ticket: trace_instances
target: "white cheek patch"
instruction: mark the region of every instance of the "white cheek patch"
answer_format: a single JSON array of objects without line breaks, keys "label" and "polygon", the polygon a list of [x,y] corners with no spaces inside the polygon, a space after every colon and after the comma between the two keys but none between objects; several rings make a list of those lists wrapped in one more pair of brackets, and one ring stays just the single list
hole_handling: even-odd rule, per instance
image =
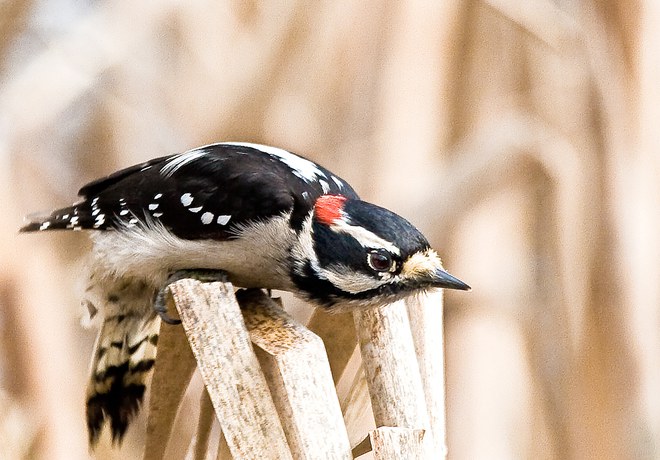
[{"label": "white cheek patch", "polygon": [[378,280],[364,273],[352,271],[349,267],[341,266],[334,266],[331,268],[321,268],[319,274],[329,281],[335,286],[345,292],[355,294],[375,289],[390,281],[389,279]]},{"label": "white cheek patch", "polygon": [[382,248],[395,255],[400,255],[400,251],[399,248],[368,230],[363,227],[355,226],[350,225],[343,220],[339,219],[334,222],[330,227],[335,232],[348,234],[354,238],[363,248],[376,249]]}]

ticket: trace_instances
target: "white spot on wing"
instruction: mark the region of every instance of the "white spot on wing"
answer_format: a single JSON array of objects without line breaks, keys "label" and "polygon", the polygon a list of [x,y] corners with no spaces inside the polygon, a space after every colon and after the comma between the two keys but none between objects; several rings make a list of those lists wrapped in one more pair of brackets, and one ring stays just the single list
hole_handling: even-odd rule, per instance
[{"label": "white spot on wing", "polygon": [[231,215],[219,215],[217,219],[217,224],[222,225],[226,225],[229,221],[231,219]]},{"label": "white spot on wing", "polygon": [[221,144],[226,145],[242,146],[256,149],[273,157],[284,163],[292,169],[293,174],[307,182],[312,182],[321,178],[327,177],[319,167],[318,165],[304,158],[298,156],[288,151],[279,148],[251,143],[231,142]]},{"label": "white spot on wing", "polygon": [[51,225],[51,223],[50,221],[46,221],[42,223],[39,228],[40,231],[45,230]]},{"label": "white spot on wing", "polygon": [[191,194],[189,193],[184,193],[180,198],[181,203],[186,207],[191,206],[189,205],[193,202],[193,198]]},{"label": "white spot on wing", "polygon": [[95,222],[93,226],[93,228],[98,228],[105,223],[105,214],[101,214],[96,217]]},{"label": "white spot on wing", "polygon": [[201,215],[201,222],[205,225],[209,224],[213,221],[214,217],[214,214],[210,212],[206,212]]},{"label": "white spot on wing", "polygon": [[309,193],[307,191],[303,191],[305,192],[302,192],[302,195],[303,199],[308,200],[309,198]]},{"label": "white spot on wing", "polygon": [[132,218],[129,220],[129,224],[137,224],[139,222],[137,218]]},{"label": "white spot on wing", "polygon": [[191,150],[177,155],[166,163],[161,169],[160,172],[163,176],[167,177],[171,177],[175,172],[183,166],[207,154],[207,152],[203,147],[197,149]]},{"label": "white spot on wing", "polygon": [[120,215],[123,216],[128,214],[129,212],[128,210],[124,209],[120,211]]},{"label": "white spot on wing", "polygon": [[328,183],[324,180],[319,180],[319,182],[322,188],[323,192],[323,193],[327,193],[330,191],[330,187]]},{"label": "white spot on wing", "polygon": [[164,195],[161,193],[159,193],[155,195],[154,198],[154,199],[158,199],[162,197]]},{"label": "white spot on wing", "polygon": [[92,216],[97,216],[95,215],[99,214],[100,210],[97,208],[95,208],[92,212]]},{"label": "white spot on wing", "polygon": [[156,210],[159,206],[159,204],[157,203],[153,203],[148,205],[148,209],[152,211]]},{"label": "white spot on wing", "polygon": [[161,217],[164,214],[161,212],[157,212],[159,213],[153,213],[153,216],[157,218]]},{"label": "white spot on wing", "polygon": [[191,208],[188,209],[190,212],[197,213],[204,207],[200,206],[199,207]]}]

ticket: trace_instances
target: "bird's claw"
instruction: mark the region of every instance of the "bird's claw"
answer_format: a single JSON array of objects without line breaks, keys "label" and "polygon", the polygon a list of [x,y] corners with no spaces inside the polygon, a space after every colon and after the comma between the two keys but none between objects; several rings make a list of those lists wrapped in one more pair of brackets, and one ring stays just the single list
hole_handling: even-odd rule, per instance
[{"label": "bird's claw", "polygon": [[226,281],[227,277],[225,272],[220,270],[202,269],[188,269],[177,271],[171,274],[166,281],[164,285],[158,292],[154,300],[153,308],[164,323],[175,325],[180,324],[181,320],[176,318],[172,318],[168,313],[166,298],[166,294],[171,284],[183,279],[194,279],[203,282]]}]

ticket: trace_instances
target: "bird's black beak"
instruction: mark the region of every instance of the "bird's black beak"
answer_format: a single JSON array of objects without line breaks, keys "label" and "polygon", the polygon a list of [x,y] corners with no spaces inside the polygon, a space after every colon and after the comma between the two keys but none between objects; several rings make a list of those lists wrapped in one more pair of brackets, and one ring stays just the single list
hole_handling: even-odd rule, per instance
[{"label": "bird's black beak", "polygon": [[441,269],[436,269],[433,277],[435,286],[442,288],[449,289],[465,290],[466,291],[471,289],[471,287],[457,278],[451,275],[445,271]]}]

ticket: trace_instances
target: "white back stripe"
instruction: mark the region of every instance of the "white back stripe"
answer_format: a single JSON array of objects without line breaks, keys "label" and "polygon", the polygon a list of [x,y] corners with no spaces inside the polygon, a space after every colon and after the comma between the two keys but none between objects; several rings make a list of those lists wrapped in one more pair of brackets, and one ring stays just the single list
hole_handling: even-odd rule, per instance
[{"label": "white back stripe", "polygon": [[160,172],[163,176],[167,177],[171,177],[175,172],[183,166],[207,154],[207,152],[203,147],[197,149],[191,150],[175,156],[175,157],[170,160],[161,168]]},{"label": "white back stripe", "polygon": [[238,142],[228,142],[221,145],[227,145],[242,146],[256,149],[273,157],[284,163],[291,168],[294,174],[307,182],[312,182],[327,177],[323,171],[314,163],[308,160],[298,156],[288,151],[278,148],[259,144]]}]

